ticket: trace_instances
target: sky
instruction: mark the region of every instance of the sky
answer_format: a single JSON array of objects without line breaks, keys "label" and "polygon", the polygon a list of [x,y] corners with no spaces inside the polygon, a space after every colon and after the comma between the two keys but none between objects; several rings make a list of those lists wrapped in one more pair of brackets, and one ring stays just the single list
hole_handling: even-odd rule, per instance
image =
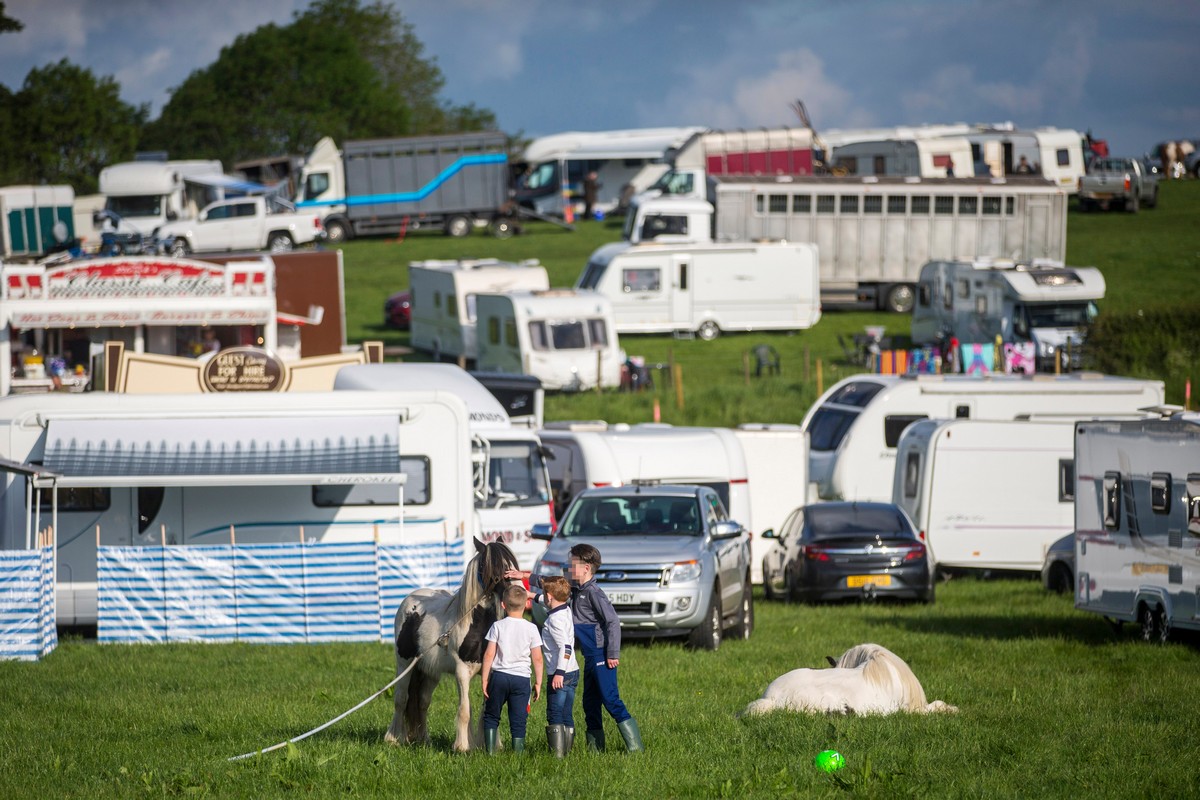
[{"label": "sky", "polygon": [[[1200,3],[1195,0],[991,0],[591,0],[396,0],[394,4],[444,72],[446,101],[492,109],[502,131],[530,138],[568,131],[695,125],[719,129],[796,125],[792,103],[802,100],[817,131],[932,123],[1014,122],[1017,126],[1071,128],[1108,141],[1113,154],[1140,155],[1166,139],[1200,138]],[[286,25],[310,0],[6,0],[6,13],[26,25],[21,33],[0,35],[0,83],[18,91],[29,70],[64,59],[116,80],[126,103],[150,103],[152,118],[187,75],[210,64],[236,36],[271,22]]]}]

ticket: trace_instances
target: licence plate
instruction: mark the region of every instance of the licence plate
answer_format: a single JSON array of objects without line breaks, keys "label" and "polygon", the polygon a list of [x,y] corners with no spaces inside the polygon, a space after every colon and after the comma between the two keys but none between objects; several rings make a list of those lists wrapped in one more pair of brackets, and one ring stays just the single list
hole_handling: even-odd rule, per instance
[{"label": "licence plate", "polygon": [[635,605],[639,603],[640,599],[636,593],[630,592],[608,592],[610,602],[614,605]]},{"label": "licence plate", "polygon": [[879,586],[891,586],[891,575],[853,575],[847,577],[847,586],[850,588],[859,588],[869,584],[873,584]]},{"label": "licence plate", "polygon": [[1094,195],[1095,199],[1105,200],[1112,199],[1113,195],[1110,193],[1095,193]]}]

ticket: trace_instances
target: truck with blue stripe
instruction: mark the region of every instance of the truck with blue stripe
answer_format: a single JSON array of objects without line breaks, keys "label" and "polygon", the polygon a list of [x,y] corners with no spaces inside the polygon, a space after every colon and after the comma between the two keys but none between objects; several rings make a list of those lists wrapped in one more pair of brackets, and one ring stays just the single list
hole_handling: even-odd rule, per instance
[{"label": "truck with blue stripe", "polygon": [[329,240],[336,243],[360,235],[398,235],[416,229],[440,228],[448,235],[461,238],[477,227],[490,226],[495,235],[506,236],[515,231],[516,219],[506,211],[509,197],[509,171],[506,136],[499,131],[345,142],[340,150],[330,137],[321,138],[302,167],[296,203],[297,209],[319,211]]}]

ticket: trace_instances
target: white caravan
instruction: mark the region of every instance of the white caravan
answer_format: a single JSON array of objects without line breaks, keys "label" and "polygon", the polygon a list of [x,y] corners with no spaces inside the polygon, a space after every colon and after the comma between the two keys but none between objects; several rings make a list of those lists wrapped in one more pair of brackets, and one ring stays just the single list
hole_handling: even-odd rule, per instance
[{"label": "white caravan", "polygon": [[483,384],[455,365],[445,364],[390,363],[346,366],[339,371],[334,384],[334,390],[401,391],[412,388],[435,389],[458,395],[467,405],[471,438],[472,477],[477,529],[484,541],[503,541],[511,547],[523,569],[532,569],[533,563],[545,548],[545,542],[531,539],[532,525],[552,523],[553,510],[544,454],[536,432],[532,429],[515,426],[505,408]]},{"label": "white caravan", "polygon": [[1073,530],[1074,462],[1074,421],[1020,420],[940,419],[915,422],[905,430],[898,444],[892,501],[908,512],[939,568],[953,568],[1040,571],[1049,545]]},{"label": "white caravan", "polygon": [[138,161],[115,164],[102,169],[99,176],[99,190],[106,198],[105,209],[119,216],[121,222],[118,230],[149,235],[159,226],[169,221],[195,218],[200,208],[215,200],[223,199],[225,193],[217,186],[225,180],[220,160],[192,160],[188,161]]},{"label": "white caravan", "polygon": [[[1022,174],[1023,169],[1030,170],[1027,174],[1040,175],[1071,194],[1078,193],[1079,180],[1086,172],[1083,148],[1084,136],[1077,131],[1068,129],[1042,128],[1031,130],[1018,130],[1011,122],[997,125],[976,125],[964,134],[971,144],[972,155],[977,175],[1001,178]],[[1021,167],[1021,158],[1025,158],[1026,168]]]},{"label": "white caravan", "polygon": [[522,206],[543,214],[563,216],[565,195],[574,203],[582,200],[584,179],[590,171],[597,174],[597,195],[594,209],[606,213],[616,208],[633,193],[642,191],[655,182],[667,169],[667,162],[675,151],[704,129],[697,127],[670,127],[592,132],[566,132],[538,138],[529,143],[520,159],[527,167],[518,180],[515,198]]},{"label": "white caravan", "polygon": [[1126,422],[1081,422],[1076,426],[1075,453],[1077,482],[1075,500],[1076,570],[1075,607],[1116,621],[1138,621],[1145,641],[1165,641],[1173,629],[1200,630],[1200,509],[1200,413],[1178,413],[1169,418]]},{"label": "white caravan", "polygon": [[832,147],[830,162],[835,175],[864,176],[917,176],[925,178],[959,178],[974,177],[971,144],[965,137],[947,137],[904,139],[892,138],[859,141]]},{"label": "white caravan", "polygon": [[735,244],[680,244],[616,242],[595,250],[577,283],[577,288],[597,291],[610,299],[618,333],[647,333],[694,332],[706,341],[717,337],[722,331],[797,330],[811,328],[821,317],[817,250],[814,245],[782,242]]},{"label": "white caravan", "polygon": [[479,294],[476,301],[478,370],[531,375],[539,379],[544,389],[574,391],[599,387],[612,388],[619,386],[623,359],[618,343],[611,304],[607,297],[594,292],[564,289],[516,291],[501,294]]},{"label": "white caravan", "polygon": [[1102,273],[1094,267],[1067,267],[1060,262],[1038,261],[1031,263],[979,261],[971,262],[935,261],[921,268],[911,326],[913,344],[945,344],[953,336],[966,343],[993,342],[998,335],[1004,343],[1033,342],[1037,369],[1053,371],[1056,357],[1064,368],[1078,368],[1082,362],[1082,346],[1085,328],[1097,315],[1096,301],[1103,299],[1106,286]]},{"label": "white caravan", "polygon": [[481,293],[495,293],[521,289],[542,290],[550,288],[547,272],[535,259],[515,263],[489,259],[473,260],[431,260],[410,262],[409,281],[412,307],[410,325],[412,347],[434,354],[435,358],[449,357],[473,360],[478,356],[476,329],[476,296]]},{"label": "white caravan", "polygon": [[1137,418],[1145,415],[1138,410],[1164,403],[1163,382],[1081,373],[1066,375],[1007,376],[926,375],[904,376],[862,374],[843,379],[826,391],[809,410],[801,426],[809,435],[810,459],[809,479],[817,484],[817,495],[823,499],[891,502],[896,460],[896,447],[906,426],[924,418],[1008,420],[1021,419],[1075,420],[1110,417]]},{"label": "white caravan", "polygon": [[750,517],[753,521],[751,544],[752,581],[762,583],[762,561],[772,542],[760,538],[768,530],[779,532],[784,521],[793,510],[807,502],[808,480],[808,458],[807,437],[797,424],[745,423],[732,430],[741,445],[746,465],[750,499]]},{"label": "white caravan", "polygon": [[[6,549],[29,547],[33,532],[52,525],[56,533],[59,624],[91,624],[97,622],[97,542],[106,546],[193,545],[295,541],[371,541],[410,543],[454,540],[473,534],[470,437],[467,406],[451,392],[420,390],[387,393],[341,392],[132,395],[108,393],[20,395],[0,399],[0,457],[30,469],[0,472],[0,546]],[[39,478],[28,478],[29,470],[43,471]]]}]

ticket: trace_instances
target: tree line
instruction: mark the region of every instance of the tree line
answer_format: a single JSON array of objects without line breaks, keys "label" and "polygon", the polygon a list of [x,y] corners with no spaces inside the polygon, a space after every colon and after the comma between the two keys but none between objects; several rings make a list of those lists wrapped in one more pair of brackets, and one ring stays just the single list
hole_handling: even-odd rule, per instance
[{"label": "tree line", "polygon": [[[445,80],[434,56],[426,56],[424,46],[400,13],[381,1],[363,5],[359,0],[316,0],[286,25],[266,24],[233,40],[211,65],[194,71],[172,90],[158,117],[151,120],[149,104],[133,105],[121,100],[118,82],[67,60],[30,70],[19,90],[0,85],[0,130],[9,132],[0,153],[0,184],[70,184],[79,195],[96,192],[100,169],[109,164],[131,160],[137,151],[167,151],[172,159],[218,159],[227,165],[252,158],[306,153],[322,135],[342,140],[496,129],[495,113],[472,104],[454,105],[441,98]],[[0,35],[20,35],[22,24],[6,14],[0,1]]]}]

